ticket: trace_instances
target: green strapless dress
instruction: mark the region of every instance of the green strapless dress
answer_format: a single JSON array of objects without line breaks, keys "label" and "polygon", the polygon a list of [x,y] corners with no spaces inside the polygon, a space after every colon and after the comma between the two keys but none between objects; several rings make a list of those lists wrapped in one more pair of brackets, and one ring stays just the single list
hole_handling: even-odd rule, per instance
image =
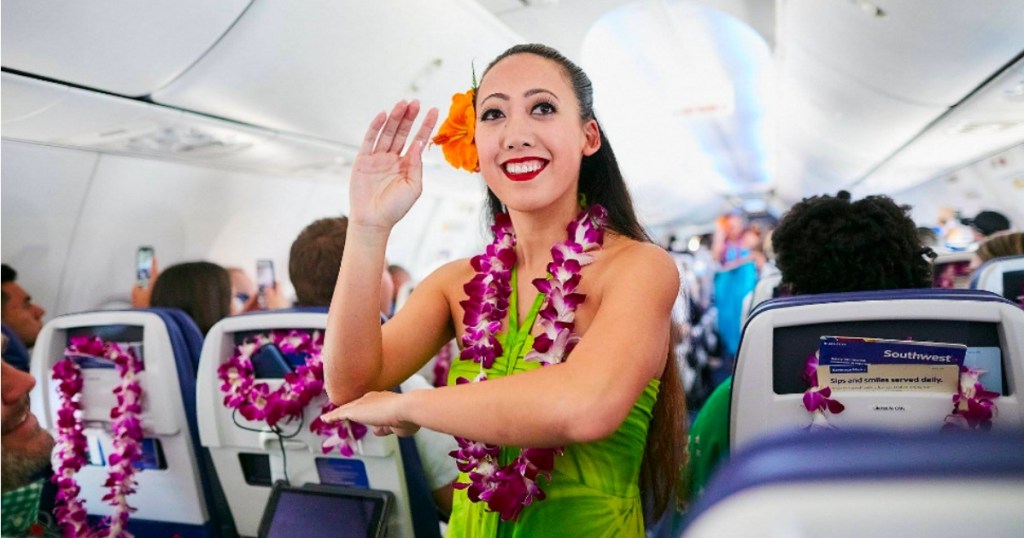
[{"label": "green strapless dress", "polygon": [[[525,507],[516,522],[502,522],[498,514],[487,510],[484,502],[474,503],[469,500],[464,489],[455,490],[452,513],[448,525],[447,538],[536,537],[556,536],[615,537],[643,537],[644,527],[638,481],[652,410],[658,395],[659,380],[652,380],[639,397],[621,426],[609,437],[597,442],[565,446],[564,455],[556,458],[551,482],[540,477],[539,483],[547,498]],[[533,346],[531,331],[544,297],[539,293],[522,327],[517,327],[516,271],[512,270],[509,315],[506,331],[495,335],[502,345],[503,353],[486,372],[489,379],[493,379],[538,368],[541,364],[522,360]],[[480,367],[472,361],[454,360],[449,373],[448,384],[453,385],[457,377],[474,378]],[[502,447],[500,459],[502,464],[510,463],[518,454],[519,447]],[[469,482],[465,473],[460,473],[459,482]]]}]

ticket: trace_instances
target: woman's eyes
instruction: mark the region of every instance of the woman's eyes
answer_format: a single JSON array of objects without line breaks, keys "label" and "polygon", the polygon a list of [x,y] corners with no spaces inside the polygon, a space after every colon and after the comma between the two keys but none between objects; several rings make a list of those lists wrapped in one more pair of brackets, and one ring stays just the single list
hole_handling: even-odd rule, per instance
[{"label": "woman's eyes", "polygon": [[535,105],[532,109],[532,113],[542,115],[552,114],[556,111],[555,107],[550,103],[546,102],[540,102]]},{"label": "woman's eyes", "polygon": [[[555,106],[548,102],[540,102],[531,107],[531,114],[538,115],[548,115],[556,112]],[[480,121],[491,121],[505,117],[505,115],[500,109],[492,108],[484,111],[480,117]]]},{"label": "woman's eyes", "polygon": [[482,113],[481,118],[480,116],[481,121],[489,121],[501,118],[503,115],[501,111],[497,109],[487,109]]}]

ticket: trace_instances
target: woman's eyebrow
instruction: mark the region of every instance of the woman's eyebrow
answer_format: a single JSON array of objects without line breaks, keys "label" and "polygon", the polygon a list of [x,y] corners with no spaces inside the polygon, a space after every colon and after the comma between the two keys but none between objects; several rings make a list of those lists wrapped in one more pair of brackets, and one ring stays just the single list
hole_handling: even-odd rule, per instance
[{"label": "woman's eyebrow", "polygon": [[493,93],[484,98],[480,103],[480,107],[488,100],[492,98],[496,98],[507,101],[509,100],[509,96],[505,94],[501,93]]},{"label": "woman's eyebrow", "polygon": [[[549,95],[557,101],[559,100],[557,95],[549,90],[541,88],[534,88],[524,92],[524,97],[529,97],[541,93]],[[485,102],[492,98],[496,98],[507,101],[511,98],[506,94],[496,92],[487,96],[480,103],[481,108]]]},{"label": "woman's eyebrow", "polygon": [[556,94],[548,90],[541,88],[536,88],[528,90],[524,93],[524,97],[529,97],[538,94],[542,93],[547,94],[554,98],[555,100],[559,100]]}]

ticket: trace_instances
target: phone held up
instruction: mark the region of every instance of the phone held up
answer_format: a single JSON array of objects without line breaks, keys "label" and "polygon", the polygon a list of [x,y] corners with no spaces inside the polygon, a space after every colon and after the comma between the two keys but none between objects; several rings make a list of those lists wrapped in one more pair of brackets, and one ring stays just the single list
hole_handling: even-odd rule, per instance
[{"label": "phone held up", "polygon": [[267,306],[264,290],[268,288],[273,288],[276,280],[273,261],[269,259],[257,259],[257,272],[258,304],[261,309],[265,309]]},{"label": "phone held up", "polygon": [[136,259],[136,285],[141,288],[148,288],[152,275],[152,266],[154,254],[154,248],[151,246],[141,246],[137,248]]}]

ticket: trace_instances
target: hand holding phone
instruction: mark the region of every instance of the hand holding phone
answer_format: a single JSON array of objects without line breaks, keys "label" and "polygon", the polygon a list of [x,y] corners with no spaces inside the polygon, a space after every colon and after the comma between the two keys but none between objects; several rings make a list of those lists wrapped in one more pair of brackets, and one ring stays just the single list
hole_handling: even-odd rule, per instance
[{"label": "hand holding phone", "polygon": [[150,306],[150,298],[153,285],[157,277],[157,262],[155,256],[155,252],[153,246],[140,246],[137,250],[135,263],[136,277],[135,285],[132,286],[131,295],[131,304],[133,308],[146,308]]},{"label": "hand holding phone", "polygon": [[137,248],[136,261],[136,285],[140,288],[145,288],[149,287],[150,282],[154,275],[153,261],[155,252],[153,246],[141,246]]},{"label": "hand holding phone", "polygon": [[257,274],[258,302],[261,309],[265,309],[267,306],[266,297],[264,291],[269,288],[273,289],[275,285],[276,279],[273,263],[271,259],[257,259]]}]

